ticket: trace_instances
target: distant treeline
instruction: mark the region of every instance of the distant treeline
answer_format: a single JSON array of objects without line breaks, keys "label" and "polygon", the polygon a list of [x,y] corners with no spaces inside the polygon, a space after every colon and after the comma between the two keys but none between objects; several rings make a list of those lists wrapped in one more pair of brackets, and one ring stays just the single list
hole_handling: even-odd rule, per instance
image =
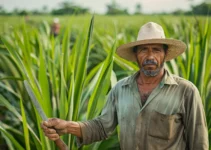
[{"label": "distant treeline", "polygon": [[[68,14],[72,15],[72,14],[76,15],[81,14],[85,14],[90,13],[90,10],[88,8],[84,8],[73,3],[69,2],[63,2],[59,4],[59,7],[50,11],[49,11],[47,6],[43,6],[40,10],[21,10],[17,9],[17,8],[10,12],[6,11],[3,6],[0,6],[0,15],[23,15],[21,16],[30,15],[68,15]],[[187,15],[193,15],[191,14],[200,15],[211,15],[211,3],[208,3],[204,2],[198,5],[192,6],[191,5],[191,10],[187,11],[182,10],[178,10],[168,13],[164,12],[160,13],[157,14],[165,14],[182,15],[180,14]],[[115,0],[111,0],[113,1],[111,3],[106,5],[107,8],[106,15],[129,15],[132,13],[129,13],[127,8],[122,8]],[[142,7],[140,3],[137,3],[135,6],[135,12],[134,10],[133,14],[143,14],[142,9]]]}]

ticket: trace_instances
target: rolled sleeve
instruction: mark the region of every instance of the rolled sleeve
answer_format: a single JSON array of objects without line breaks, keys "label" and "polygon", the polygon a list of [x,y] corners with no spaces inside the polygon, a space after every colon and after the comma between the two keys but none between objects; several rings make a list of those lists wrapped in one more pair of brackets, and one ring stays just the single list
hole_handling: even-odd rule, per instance
[{"label": "rolled sleeve", "polygon": [[81,128],[82,135],[82,139],[77,139],[77,142],[78,146],[89,144],[94,142],[106,139],[114,130],[117,125],[117,118],[115,104],[115,98],[113,94],[113,89],[109,94],[105,107],[104,107],[100,116],[92,120],[82,122],[78,122]]}]

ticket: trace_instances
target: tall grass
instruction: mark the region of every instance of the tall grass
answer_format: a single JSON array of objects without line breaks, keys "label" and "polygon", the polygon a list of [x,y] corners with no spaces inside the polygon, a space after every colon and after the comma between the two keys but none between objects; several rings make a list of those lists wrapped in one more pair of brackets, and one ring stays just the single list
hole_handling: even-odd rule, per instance
[{"label": "tall grass", "polygon": [[[94,16],[91,20],[90,24],[84,26],[84,29],[80,33],[72,47],[70,49],[70,26],[67,27],[63,37],[55,39],[47,33],[49,26],[43,26],[41,32],[36,29],[27,28],[25,24],[21,25],[21,30],[16,29],[11,35],[2,37],[2,40],[9,53],[5,52],[6,54],[5,59],[8,59],[8,66],[10,62],[15,66],[14,70],[18,73],[9,78],[8,76],[0,79],[6,84],[2,84],[2,88],[8,89],[17,96],[17,100],[19,100],[21,108],[21,113],[16,111],[15,107],[8,103],[6,99],[1,95],[0,101],[7,109],[11,108],[11,112],[18,115],[24,130],[24,132],[22,144],[14,144],[14,148],[27,149],[54,149],[54,144],[44,137],[39,125],[42,120],[36,110],[31,104],[21,81],[26,79],[28,80],[37,98],[48,117],[58,117],[62,119],[78,121],[80,116],[79,112],[80,104],[85,101],[91,96],[87,109],[88,113],[87,118],[94,118],[101,110],[98,105],[99,101],[97,98],[104,100],[110,85],[110,78],[112,70],[113,54],[115,50],[115,44],[111,50],[108,56],[96,69],[91,70],[91,74],[88,74],[87,69],[89,55],[92,44],[91,42],[94,22]],[[69,147],[75,150],[75,144],[71,135],[62,137]],[[7,134],[2,125],[2,131],[6,138],[14,143],[20,143]],[[15,82],[21,82],[19,91],[15,89],[16,87],[5,85]],[[29,118],[27,120],[26,115],[25,108],[29,105],[30,108],[27,113]],[[27,126],[35,126],[37,130],[28,130]],[[107,88],[103,90],[102,89],[103,84],[107,84]],[[28,141],[29,137],[33,137],[33,141]],[[21,102],[23,98],[25,102]],[[87,88],[90,90],[83,90]],[[62,42],[60,45],[60,39]],[[85,76],[91,76],[88,78]],[[8,79],[14,79],[12,81]],[[97,84],[97,86],[91,86]],[[96,94],[91,94],[93,92]]]},{"label": "tall grass", "polygon": [[[167,63],[166,66],[172,73],[177,74],[193,82],[198,88],[201,94],[206,113],[209,132],[209,137],[211,137],[211,79],[211,48],[210,41],[211,34],[210,21],[202,19],[196,20],[191,20],[187,23],[185,18],[175,21],[174,26],[170,21],[166,21],[162,18],[143,18],[136,21],[133,20],[125,22],[129,18],[120,17],[111,24],[100,23],[98,19],[88,17],[84,18],[83,25],[75,25],[73,16],[59,35],[61,36],[55,38],[50,35],[50,27],[48,23],[44,22],[38,26],[31,26],[23,22],[8,33],[1,36],[0,51],[0,107],[6,111],[0,111],[4,119],[0,123],[0,127],[1,135],[7,145],[11,149],[56,149],[55,145],[44,136],[40,128],[41,118],[33,106],[23,85],[23,80],[28,80],[40,104],[48,117],[58,117],[62,119],[75,121],[91,119],[99,115],[106,100],[107,93],[115,84],[120,79],[133,73],[138,70],[138,66],[121,58],[115,54],[116,46],[136,40],[136,35],[141,25],[148,21],[155,21],[161,24],[164,28],[168,38],[174,38],[182,40],[188,45],[188,50],[180,57]],[[113,136],[105,141],[91,144],[80,149],[117,149],[119,148],[117,135],[115,131]],[[61,137],[71,149],[77,149],[74,137],[70,135],[66,135]],[[122,26],[122,22],[126,23]],[[134,16],[139,18],[141,16]]]}]

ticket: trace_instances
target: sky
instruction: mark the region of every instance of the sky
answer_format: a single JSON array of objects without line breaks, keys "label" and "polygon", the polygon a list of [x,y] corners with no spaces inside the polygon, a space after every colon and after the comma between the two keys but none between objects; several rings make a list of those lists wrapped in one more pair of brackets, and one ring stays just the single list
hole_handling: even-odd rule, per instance
[{"label": "sky", "polygon": [[[202,3],[205,0],[115,0],[121,7],[122,8],[127,8],[130,13],[133,13],[135,9],[135,5],[137,4],[141,4],[143,13],[150,13],[167,12],[171,12],[175,10],[181,9],[182,10],[188,10],[190,9],[190,5],[194,5]],[[11,11],[15,9],[14,8],[31,10],[35,10],[36,9],[40,11],[43,6],[47,6],[47,7],[49,11],[53,9],[54,8],[58,8],[59,4],[59,3],[63,2],[66,0],[4,0],[0,0],[0,6],[3,6],[7,11]],[[88,8],[93,12],[102,14],[106,12],[106,5],[111,3],[112,0],[67,0],[66,1],[71,2],[83,7]]]}]

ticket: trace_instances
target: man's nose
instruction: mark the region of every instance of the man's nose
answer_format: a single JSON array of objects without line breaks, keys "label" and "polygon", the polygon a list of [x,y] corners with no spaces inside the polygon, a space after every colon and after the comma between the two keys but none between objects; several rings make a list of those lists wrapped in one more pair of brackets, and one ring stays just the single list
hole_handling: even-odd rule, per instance
[{"label": "man's nose", "polygon": [[147,57],[149,59],[154,59],[154,52],[153,54],[152,50],[148,50]]}]

